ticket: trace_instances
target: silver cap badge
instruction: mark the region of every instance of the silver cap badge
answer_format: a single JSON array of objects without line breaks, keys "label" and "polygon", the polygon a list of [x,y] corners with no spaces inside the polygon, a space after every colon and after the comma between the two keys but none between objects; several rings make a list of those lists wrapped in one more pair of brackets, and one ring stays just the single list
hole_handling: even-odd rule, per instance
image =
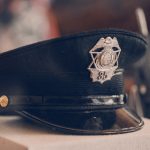
[{"label": "silver cap badge", "polygon": [[116,37],[113,38],[113,39],[110,37],[106,37],[108,38],[101,38],[96,44],[89,52],[92,58],[92,61],[88,68],[88,69],[90,72],[91,73],[90,76],[91,77],[93,82],[100,82],[101,84],[108,80],[112,80],[111,79],[115,74],[116,69],[117,71],[118,65],[118,60],[121,50],[121,48],[120,48]]}]

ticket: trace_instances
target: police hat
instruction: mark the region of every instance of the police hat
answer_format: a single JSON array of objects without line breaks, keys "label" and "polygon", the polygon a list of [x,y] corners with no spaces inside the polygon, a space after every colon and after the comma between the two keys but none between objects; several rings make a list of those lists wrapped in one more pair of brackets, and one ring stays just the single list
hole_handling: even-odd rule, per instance
[{"label": "police hat", "polygon": [[127,31],[115,29],[109,29],[105,30],[102,30],[87,32],[59,38],[40,42],[30,45],[22,47],[0,54],[0,110],[4,112],[11,112],[15,111],[19,114],[28,118],[33,119],[46,125],[52,129],[66,133],[77,134],[109,134],[122,133],[139,130],[143,125],[143,120],[134,113],[130,111],[126,104],[127,98],[124,90],[123,81],[123,70],[134,63],[144,55],[146,48],[146,41],[138,34]]}]

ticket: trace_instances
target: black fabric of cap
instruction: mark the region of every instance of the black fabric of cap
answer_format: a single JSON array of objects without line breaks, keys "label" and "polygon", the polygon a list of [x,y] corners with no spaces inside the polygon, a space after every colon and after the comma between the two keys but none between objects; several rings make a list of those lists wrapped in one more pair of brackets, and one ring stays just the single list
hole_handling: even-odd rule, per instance
[{"label": "black fabric of cap", "polygon": [[[144,122],[137,116],[130,112],[125,108],[126,100],[123,82],[123,70],[137,61],[144,55],[146,48],[146,41],[138,34],[127,31],[115,29],[107,29],[96,31],[86,32],[82,33],[41,42],[22,47],[0,54],[0,95],[6,95],[9,100],[9,104],[7,108],[0,108],[0,110],[14,111],[28,118],[36,120],[48,126],[68,133],[81,134],[106,134],[121,133],[133,131],[140,129]],[[106,81],[102,84],[98,82],[92,82],[88,68],[92,61],[89,52],[100,38],[107,38],[105,37],[117,38],[121,51],[118,62],[118,68],[111,80]],[[110,127],[106,125],[110,123]]]},{"label": "black fabric of cap", "polygon": [[111,95],[122,94],[123,90],[122,85],[122,79],[118,79],[116,78],[123,78],[119,76],[114,76],[112,80],[106,82],[102,85],[98,83],[93,83],[89,77],[89,72],[87,69],[92,60],[89,53],[90,50],[96,43],[101,37],[116,37],[122,50],[119,59],[119,68],[123,68],[137,61],[144,54],[146,47],[146,41],[141,37],[137,34],[121,30],[103,30],[97,31],[87,32],[70,36],[55,39],[41,42],[30,45],[23,47],[4,53],[0,55],[0,94],[14,94],[37,95],[48,95],[55,96],[59,94],[61,96],[74,96],[101,95]]}]

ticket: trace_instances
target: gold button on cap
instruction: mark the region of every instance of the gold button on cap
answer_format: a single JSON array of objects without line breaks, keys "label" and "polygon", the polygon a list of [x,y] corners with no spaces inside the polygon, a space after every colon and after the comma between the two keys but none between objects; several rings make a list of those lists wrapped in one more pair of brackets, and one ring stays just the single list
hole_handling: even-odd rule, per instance
[{"label": "gold button on cap", "polygon": [[5,106],[6,108],[8,104],[8,100],[9,101],[7,96],[4,95],[0,97],[0,106],[4,108]]}]

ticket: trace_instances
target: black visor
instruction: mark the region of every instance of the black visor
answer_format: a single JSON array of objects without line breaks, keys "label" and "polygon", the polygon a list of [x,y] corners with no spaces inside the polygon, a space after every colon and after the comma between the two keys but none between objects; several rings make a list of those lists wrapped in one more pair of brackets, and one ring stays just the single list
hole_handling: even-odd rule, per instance
[{"label": "black visor", "polygon": [[118,108],[114,109],[105,109],[92,111],[86,110],[88,111],[61,111],[57,110],[55,111],[46,111],[42,110],[40,111],[36,110],[32,111],[23,111],[17,112],[20,114],[24,116],[44,124],[49,127],[53,130],[60,131],[69,134],[90,134],[88,135],[97,134],[110,134],[125,133],[134,131],[138,130],[143,126],[143,122],[139,116],[138,116],[134,113],[130,111],[126,108]]}]

